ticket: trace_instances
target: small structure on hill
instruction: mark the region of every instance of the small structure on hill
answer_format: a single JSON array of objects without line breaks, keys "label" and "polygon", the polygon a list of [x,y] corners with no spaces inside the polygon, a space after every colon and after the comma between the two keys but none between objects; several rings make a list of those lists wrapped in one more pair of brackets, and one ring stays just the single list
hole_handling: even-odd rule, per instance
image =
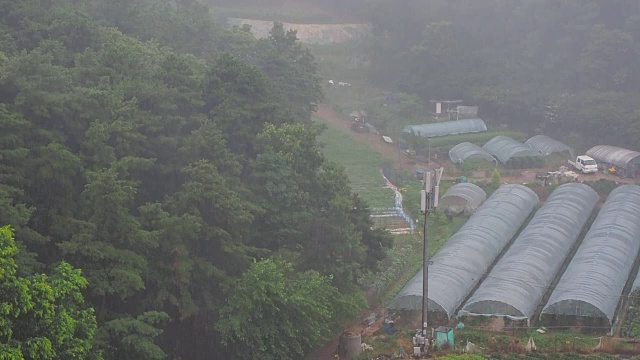
[{"label": "small structure on hill", "polygon": [[476,106],[457,106],[456,113],[457,111],[457,118],[477,117],[478,115],[478,107]]},{"label": "small structure on hill", "polygon": [[464,101],[462,100],[430,100],[432,113],[435,117],[439,117],[443,114],[446,113],[451,121],[451,112],[456,110],[452,110],[453,107],[458,107],[456,106]]},{"label": "small structure on hill", "polygon": [[605,168],[614,167],[616,171],[616,173],[622,177],[633,177],[640,176],[640,152],[630,150],[618,147],[605,145],[598,145],[588,150],[585,154],[596,160],[597,163]]},{"label": "small structure on hill", "polygon": [[441,326],[434,330],[435,343],[435,347],[439,350],[449,348],[453,348],[454,344],[454,332],[452,328]]}]

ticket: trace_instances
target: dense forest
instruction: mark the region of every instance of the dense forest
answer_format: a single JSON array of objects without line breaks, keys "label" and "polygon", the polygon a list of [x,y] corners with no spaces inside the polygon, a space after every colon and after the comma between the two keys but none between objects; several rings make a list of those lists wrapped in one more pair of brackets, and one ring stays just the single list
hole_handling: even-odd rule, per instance
[{"label": "dense forest", "polygon": [[418,96],[425,104],[432,99],[461,99],[480,106],[481,116],[495,126],[505,124],[515,129],[573,138],[574,142],[588,145],[607,144],[640,149],[640,64],[637,60],[640,53],[640,2],[633,0],[488,0],[476,1],[454,0],[404,1],[402,7],[392,0],[372,0],[366,2],[369,19],[374,26],[373,38],[369,45],[369,56],[372,62],[370,77],[378,86]]},{"label": "dense forest", "polygon": [[351,190],[342,169],[324,158],[315,137],[322,131],[309,117],[322,96],[315,58],[297,42],[296,35],[276,23],[268,39],[255,40],[246,29],[223,29],[206,7],[197,1],[129,0],[0,0],[0,227],[0,328],[0,350],[4,359],[299,359],[338,331],[364,305],[359,280],[383,259],[392,239],[384,232],[372,229],[368,208]]}]

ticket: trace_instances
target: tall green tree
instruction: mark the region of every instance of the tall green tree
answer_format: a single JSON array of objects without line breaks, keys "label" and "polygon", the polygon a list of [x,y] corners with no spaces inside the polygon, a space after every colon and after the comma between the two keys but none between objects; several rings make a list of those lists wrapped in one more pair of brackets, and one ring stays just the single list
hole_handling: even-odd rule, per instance
[{"label": "tall green tree", "polygon": [[298,40],[296,31],[292,30],[285,31],[283,24],[276,22],[270,32],[269,37],[259,41],[257,47],[262,50],[258,54],[257,65],[272,81],[276,82],[288,100],[295,114],[300,119],[308,119],[312,112],[316,110],[317,104],[323,97],[318,74],[318,66],[309,49],[303,47]]},{"label": "tall green tree", "polygon": [[0,352],[8,359],[101,359],[101,355],[93,350],[93,340],[97,326],[94,311],[85,302],[82,292],[87,286],[87,282],[78,270],[63,262],[57,265],[49,276],[43,274],[24,277],[18,276],[18,269],[15,259],[18,250],[9,227],[0,227],[0,300],[3,310],[0,316]]},{"label": "tall green tree", "polygon": [[[83,200],[89,204],[86,221],[77,221],[69,230],[70,239],[60,244],[63,253],[75,263],[83,268],[91,285],[91,293],[99,303],[100,314],[104,316],[106,307],[115,310],[122,301],[144,288],[145,274],[148,264],[142,253],[147,248],[157,246],[156,234],[144,230],[137,219],[131,214],[130,209],[136,189],[135,182],[122,179],[127,171],[118,171],[119,162],[109,169],[89,174],[90,179],[83,194]],[[138,166],[149,166],[148,162],[133,161]]]},{"label": "tall green tree", "polygon": [[252,359],[256,357],[269,360],[300,359],[311,350],[327,341],[336,325],[340,324],[340,316],[355,313],[361,303],[342,294],[331,285],[330,279],[312,271],[297,273],[290,264],[275,260],[264,260],[253,264],[239,279],[227,284],[225,290],[230,299],[221,311],[221,319],[216,326],[222,334],[224,344],[232,348],[238,359]]},{"label": "tall green tree", "polygon": [[[94,348],[108,359],[167,358],[199,359],[231,358],[231,348],[222,346],[222,333],[216,325],[228,300],[236,295],[221,286],[238,280],[256,259],[287,258],[297,271],[323,283],[316,288],[335,294],[359,295],[356,282],[359,273],[372,270],[383,255],[388,240],[371,231],[366,209],[351,192],[342,170],[324,160],[316,140],[319,130],[311,126],[310,115],[322,95],[315,60],[293,33],[276,24],[269,39],[257,40],[245,29],[223,30],[200,1],[0,0],[0,223],[12,223],[16,230],[15,277],[29,280],[21,284],[44,300],[11,303],[40,311],[29,320],[40,331],[54,325],[49,333],[60,338],[31,337],[21,322],[0,327],[26,336],[21,349],[39,353],[45,358],[92,358],[78,350],[71,354],[67,339],[83,349],[98,327]],[[86,330],[67,318],[54,318],[46,301],[53,302],[41,271],[56,267],[57,271],[46,279],[64,278],[84,292],[96,311],[95,319],[80,310],[87,309],[71,291],[76,310],[65,308],[71,318],[86,318]],[[332,311],[345,310],[330,319],[335,326],[355,308],[332,303]],[[83,270],[84,283],[74,277],[65,260]],[[19,351],[14,335],[1,344],[9,351]],[[293,333],[301,343],[308,339],[300,333]],[[66,334],[74,325],[78,333]]]}]

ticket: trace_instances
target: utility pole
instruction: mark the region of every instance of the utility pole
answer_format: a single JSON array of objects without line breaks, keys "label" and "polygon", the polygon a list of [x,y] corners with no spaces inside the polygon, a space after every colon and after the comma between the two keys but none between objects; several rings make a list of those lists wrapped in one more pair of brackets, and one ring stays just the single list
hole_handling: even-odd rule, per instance
[{"label": "utility pole", "polygon": [[428,235],[428,216],[431,210],[435,209],[438,205],[439,193],[439,185],[444,169],[442,167],[433,171],[430,170],[425,172],[424,177],[425,189],[421,193],[421,209],[424,214],[423,243],[423,280],[422,303],[422,324],[421,333],[414,338],[414,344],[420,345],[421,349],[421,354],[428,355],[429,347],[428,311],[428,276],[429,258]]},{"label": "utility pole", "polygon": [[430,165],[431,161],[431,139],[429,136],[428,141],[428,165]]}]

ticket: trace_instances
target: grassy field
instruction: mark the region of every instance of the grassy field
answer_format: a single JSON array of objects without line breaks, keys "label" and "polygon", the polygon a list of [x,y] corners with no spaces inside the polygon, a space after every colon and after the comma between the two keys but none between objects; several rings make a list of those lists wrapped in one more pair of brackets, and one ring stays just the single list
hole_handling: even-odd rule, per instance
[{"label": "grassy field", "polygon": [[393,191],[389,188],[385,188],[385,182],[380,171],[386,160],[378,153],[370,147],[357,141],[348,133],[340,129],[332,128],[328,128],[321,136],[319,140],[324,146],[323,150],[326,157],[330,160],[338,163],[345,167],[346,174],[354,191],[360,195],[369,205],[371,209],[382,208],[391,208],[394,206],[395,196]]}]

